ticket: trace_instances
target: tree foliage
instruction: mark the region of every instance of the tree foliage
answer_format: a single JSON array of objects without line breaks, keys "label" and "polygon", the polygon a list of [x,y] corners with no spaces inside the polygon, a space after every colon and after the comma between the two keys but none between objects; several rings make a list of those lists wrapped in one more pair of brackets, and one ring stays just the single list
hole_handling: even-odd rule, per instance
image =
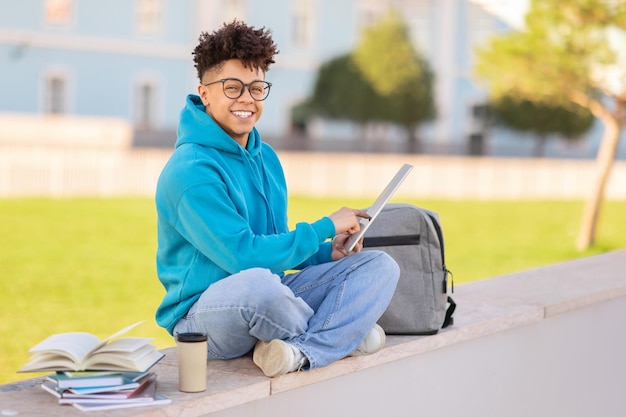
[{"label": "tree foliage", "polygon": [[343,119],[361,123],[372,121],[382,120],[381,109],[378,102],[379,96],[365,79],[354,63],[350,54],[346,54],[330,60],[322,65],[319,70],[310,103],[310,108],[317,114],[332,119]]},{"label": "tree foliage", "polygon": [[[489,81],[490,91],[494,97],[512,94],[552,103],[559,102],[565,105],[572,101],[586,105],[581,95],[590,100],[598,100],[596,90],[610,94],[622,94],[626,89],[625,80],[615,88],[609,88],[611,83],[606,77],[607,73],[614,73],[617,69],[619,52],[611,38],[618,36],[616,30],[626,28],[623,23],[626,12],[626,3],[607,0],[573,0],[566,2],[555,0],[533,0],[526,22],[527,26],[525,30],[494,39],[486,48],[478,49],[477,74]],[[621,76],[626,74],[622,67]]]},{"label": "tree foliage", "polygon": [[424,69],[424,65],[411,42],[408,29],[397,11],[392,10],[377,23],[365,29],[360,43],[354,52],[354,60],[364,76],[378,93],[384,96],[402,93],[405,88],[421,78]]},{"label": "tree foliage", "polygon": [[572,102],[586,108],[603,123],[605,129],[597,159],[598,168],[594,186],[584,211],[577,243],[579,248],[583,249],[594,243],[596,226],[602,200],[616,153],[622,128],[626,122],[626,52],[623,47],[626,24],[626,2],[613,0],[570,0],[566,2],[555,0],[532,0],[530,11],[526,18],[526,29],[497,38],[478,51],[476,71],[479,76],[487,81],[492,98],[496,100],[507,95],[518,99],[553,105],[571,106]]},{"label": "tree foliage", "polygon": [[576,104],[571,104],[566,107],[562,105],[531,101],[526,99],[519,99],[509,96],[505,96],[490,104],[490,108],[496,123],[511,129],[524,132],[533,132],[537,138],[535,156],[540,157],[544,156],[544,148],[549,134],[561,134],[570,139],[576,139],[589,130],[593,124],[594,118],[590,111],[586,108]]},{"label": "tree foliage", "polygon": [[[407,28],[401,20],[387,17],[367,30],[363,40],[355,51],[332,59],[322,65],[318,73],[313,93],[305,105],[307,112],[332,119],[343,119],[362,124],[377,122],[396,124],[405,128],[412,143],[416,142],[415,131],[420,123],[434,119],[436,115],[433,90],[434,75],[425,59],[418,55],[410,41]],[[381,67],[380,62],[387,62]]]},{"label": "tree foliage", "polygon": [[434,75],[427,62],[418,52],[411,41],[408,28],[398,12],[392,9],[377,23],[365,29],[361,41],[352,55],[356,65],[364,77],[378,94],[382,104],[381,111],[384,116],[384,120],[404,126],[409,133],[409,137],[413,142],[417,139],[414,135],[417,125],[435,118],[436,114],[433,91]]}]

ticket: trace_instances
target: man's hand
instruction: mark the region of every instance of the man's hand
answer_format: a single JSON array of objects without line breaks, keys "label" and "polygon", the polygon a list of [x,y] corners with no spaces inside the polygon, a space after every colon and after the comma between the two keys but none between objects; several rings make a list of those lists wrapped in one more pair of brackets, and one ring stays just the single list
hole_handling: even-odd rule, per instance
[{"label": "man's hand", "polygon": [[360,252],[363,247],[363,237],[358,241],[350,253],[348,253],[344,247],[346,241],[350,235],[347,233],[341,233],[343,234],[336,235],[332,242],[332,260],[338,260],[350,255],[350,254]]},{"label": "man's hand", "polygon": [[344,233],[353,234],[360,230],[359,218],[370,219],[370,216],[362,210],[344,207],[328,216],[333,222],[335,227],[335,231],[337,235]]},{"label": "man's hand", "polygon": [[[335,225],[336,235],[332,243],[332,259],[337,260],[345,257],[350,254],[345,250],[344,245],[350,235],[356,233],[360,230],[359,218],[369,219],[372,217],[362,210],[344,207],[329,216]],[[362,248],[363,239],[361,238],[354,247],[351,253],[359,252]]]}]

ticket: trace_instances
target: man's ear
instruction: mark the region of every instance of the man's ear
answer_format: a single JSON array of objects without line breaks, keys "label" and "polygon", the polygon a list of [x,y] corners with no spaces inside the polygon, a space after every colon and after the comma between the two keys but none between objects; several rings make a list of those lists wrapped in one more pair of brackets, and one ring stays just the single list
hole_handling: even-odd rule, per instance
[{"label": "man's ear", "polygon": [[207,88],[201,84],[198,84],[198,94],[200,97],[200,99],[205,106],[209,106],[209,100]]}]

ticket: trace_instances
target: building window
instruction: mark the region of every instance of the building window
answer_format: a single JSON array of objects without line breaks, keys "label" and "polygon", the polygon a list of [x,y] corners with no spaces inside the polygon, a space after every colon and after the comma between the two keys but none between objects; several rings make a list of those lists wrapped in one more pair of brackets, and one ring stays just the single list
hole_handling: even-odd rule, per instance
[{"label": "building window", "polygon": [[136,14],[136,26],[138,33],[145,35],[153,35],[157,34],[161,31],[163,10],[163,5],[162,0],[137,0],[136,7],[137,5]]},{"label": "building window", "polygon": [[44,79],[43,104],[43,112],[46,114],[55,114],[59,115],[68,113],[68,82],[66,77],[62,75],[56,74],[47,76]]},{"label": "building window", "polygon": [[69,25],[72,20],[74,2],[71,0],[45,0],[44,5],[44,17],[45,23],[52,25],[65,26]]},{"label": "building window", "polygon": [[139,129],[150,129],[156,127],[157,90],[155,83],[145,81],[138,83],[136,91],[136,107],[135,126]]},{"label": "building window", "polygon": [[315,11],[313,1],[311,0],[297,0],[294,5],[293,14],[293,42],[296,47],[301,48],[307,48],[312,46],[314,35],[314,15]]}]

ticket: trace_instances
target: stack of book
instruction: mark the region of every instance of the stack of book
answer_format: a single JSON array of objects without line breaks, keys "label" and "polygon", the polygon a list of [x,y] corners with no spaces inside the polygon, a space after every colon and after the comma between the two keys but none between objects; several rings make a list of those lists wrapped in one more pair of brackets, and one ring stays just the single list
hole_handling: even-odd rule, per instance
[{"label": "stack of book", "polygon": [[152,339],[128,337],[117,338],[122,334],[141,323],[136,323],[101,341],[95,336],[88,333],[63,333],[50,336],[29,350],[32,356],[29,362],[17,372],[55,372],[47,376],[41,387],[58,399],[58,404],[70,404],[81,410],[101,410],[162,404],[169,404],[171,400],[156,392],[156,374],[149,370],[165,355],[150,344]]},{"label": "stack of book", "polygon": [[164,404],[169,404],[171,400],[156,392],[156,374],[149,372],[140,372],[134,373],[128,372],[118,373],[96,372],[59,372],[47,376],[41,387],[58,399],[58,404],[69,404],[83,411],[98,410]]}]

